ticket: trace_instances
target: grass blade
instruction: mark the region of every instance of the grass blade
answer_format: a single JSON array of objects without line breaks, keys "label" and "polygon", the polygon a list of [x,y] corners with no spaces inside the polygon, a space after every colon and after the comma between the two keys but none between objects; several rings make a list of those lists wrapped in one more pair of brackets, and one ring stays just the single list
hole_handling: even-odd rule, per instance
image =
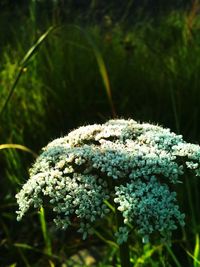
[{"label": "grass blade", "polygon": [[33,151],[25,146],[18,144],[3,144],[1,145],[0,146],[0,150],[7,149],[17,149],[27,152],[31,154],[32,154],[36,159],[38,155]]},{"label": "grass blade", "polygon": [[[25,250],[29,250],[37,253],[42,254],[46,256],[49,256],[49,254],[45,252],[43,252],[43,251],[32,246],[25,243],[14,243],[14,247],[20,248]],[[58,260],[59,260],[59,257],[57,255],[51,254],[51,258]]]},{"label": "grass blade", "polygon": [[14,245],[15,247],[24,249],[29,250],[37,251],[37,249],[36,249],[32,246],[25,243],[14,243]]},{"label": "grass blade", "polygon": [[42,34],[36,42],[28,51],[25,55],[21,62],[20,61],[20,66],[25,67],[34,54],[36,53],[38,49],[47,37],[55,28],[52,25],[46,32]]},{"label": "grass blade", "polygon": [[171,248],[167,245],[165,245],[167,249],[167,250],[169,253],[175,264],[174,266],[181,267],[181,265],[173,252]]},{"label": "grass blade", "polygon": [[100,74],[102,78],[103,83],[105,88],[109,103],[111,109],[112,117],[114,118],[116,117],[116,113],[114,104],[113,102],[111,89],[110,82],[106,66],[103,58],[98,48],[95,43],[92,39],[89,34],[80,27],[76,25],[77,26],[73,26],[76,28],[85,36],[88,42],[92,48],[98,65]]},{"label": "grass blade", "polygon": [[45,212],[43,207],[40,208],[40,212],[39,214],[41,227],[44,240],[45,244],[45,250],[47,254],[51,256],[52,254],[51,241],[47,231],[47,229],[45,217]]},{"label": "grass blade", "polygon": [[31,267],[31,266],[28,261],[28,260],[24,254],[23,250],[22,250],[19,248],[18,247],[19,253],[20,254],[25,266],[26,267]]},{"label": "grass blade", "polygon": [[199,234],[196,234],[196,239],[194,253],[194,267],[196,267],[200,266],[200,249],[199,238]]},{"label": "grass blade", "polygon": [[195,261],[193,263],[195,264],[192,266],[197,267],[195,266],[199,267],[200,265],[200,261],[198,260],[196,260],[198,259],[194,257],[194,255],[187,250],[185,250],[188,255]]},{"label": "grass blade", "polygon": [[16,87],[21,77],[25,70],[25,68],[27,64],[32,57],[37,51],[40,46],[44,41],[47,37],[52,31],[54,28],[55,27],[50,27],[45,33],[41,35],[34,45],[29,49],[22,60],[19,65],[19,70],[13,83],[9,91],[8,95],[2,108],[0,112],[0,117],[1,117],[6,108],[8,103],[11,98]]},{"label": "grass blade", "polygon": [[162,245],[158,245],[160,246],[155,246],[152,248],[148,248],[139,258],[138,257],[136,262],[134,266],[134,267],[138,267],[141,266],[146,263],[146,261],[150,258],[151,258],[154,253],[162,248]]}]

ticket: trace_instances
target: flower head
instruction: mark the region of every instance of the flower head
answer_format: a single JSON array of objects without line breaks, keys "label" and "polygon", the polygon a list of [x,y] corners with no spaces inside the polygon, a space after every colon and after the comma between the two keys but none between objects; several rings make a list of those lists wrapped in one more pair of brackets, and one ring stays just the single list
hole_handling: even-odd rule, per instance
[{"label": "flower head", "polygon": [[179,209],[176,198],[176,192],[170,192],[169,183],[177,184],[187,167],[197,175],[200,175],[200,147],[194,144],[190,144],[184,141],[181,135],[177,135],[169,130],[156,125],[145,123],[138,123],[133,120],[109,120],[103,125],[96,124],[81,127],[71,132],[67,136],[55,140],[47,145],[30,170],[30,178],[23,186],[21,190],[16,196],[19,207],[17,212],[19,221],[30,207],[40,207],[43,203],[44,198],[49,200],[55,215],[55,224],[64,229],[70,225],[74,216],[78,218],[80,227],[78,231],[82,233],[84,238],[91,232],[95,222],[106,216],[109,211],[104,200],[114,202],[124,219],[124,226],[116,234],[119,243],[126,241],[130,225],[134,224],[143,238],[147,240],[149,235],[158,232],[164,236],[170,236],[172,231],[177,228],[177,224],[184,225],[184,216]]}]

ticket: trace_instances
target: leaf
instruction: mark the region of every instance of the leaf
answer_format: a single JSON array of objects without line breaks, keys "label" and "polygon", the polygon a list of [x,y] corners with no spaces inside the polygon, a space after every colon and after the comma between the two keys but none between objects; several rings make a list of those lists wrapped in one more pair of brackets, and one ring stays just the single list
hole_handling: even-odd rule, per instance
[{"label": "leaf", "polygon": [[181,265],[175,255],[173,251],[170,247],[171,246],[168,246],[167,244],[165,245],[170,255],[173,260],[175,265],[173,266],[181,267]]},{"label": "leaf", "polygon": [[200,265],[200,253],[199,238],[199,234],[196,234],[196,239],[194,251],[194,259],[193,257],[194,261],[194,267],[199,267]]},{"label": "leaf", "polygon": [[38,250],[33,247],[25,243],[14,243],[14,246],[19,248],[23,248],[23,249],[36,251]]},{"label": "leaf", "polygon": [[41,44],[42,44],[47,37],[52,31],[54,28],[55,27],[51,27],[43,34],[42,34],[36,42],[28,51],[25,55],[21,62],[20,61],[19,67],[20,67],[15,79],[10,89],[7,97],[0,112],[0,117],[1,117],[6,108],[8,103],[11,98],[16,87],[21,77],[24,72],[26,66],[29,61],[36,52]]},{"label": "leaf", "polygon": [[45,217],[45,212],[43,207],[41,207],[40,210],[39,214],[41,226],[43,236],[45,243],[45,249],[48,255],[52,255],[51,241],[47,231],[47,229]]},{"label": "leaf", "polygon": [[33,151],[25,146],[18,144],[1,144],[0,146],[0,150],[7,149],[17,149],[27,152],[31,154],[32,154],[36,159],[38,155]]},{"label": "leaf", "polygon": [[21,62],[20,61],[20,66],[24,66],[22,67],[24,68],[33,55],[37,52],[38,49],[47,37],[55,28],[51,26],[44,34],[42,34],[36,42],[28,51],[25,55]]},{"label": "leaf", "polygon": [[88,42],[92,48],[96,59],[100,74],[102,78],[103,83],[106,90],[106,92],[110,106],[113,118],[116,117],[116,113],[113,101],[109,77],[105,63],[101,53],[89,34],[83,29],[80,27],[76,25],[74,27],[84,34],[83,35],[86,37],[86,38]]}]

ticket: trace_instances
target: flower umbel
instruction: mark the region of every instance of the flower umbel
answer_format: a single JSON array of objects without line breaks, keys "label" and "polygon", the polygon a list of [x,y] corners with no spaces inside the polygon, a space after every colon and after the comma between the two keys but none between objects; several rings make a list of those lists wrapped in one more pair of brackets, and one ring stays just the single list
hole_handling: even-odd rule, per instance
[{"label": "flower umbel", "polygon": [[185,142],[181,135],[177,135],[169,130],[156,125],[145,123],[138,123],[133,120],[118,119],[109,121],[101,125],[96,124],[81,127],[71,132],[67,136],[55,140],[47,145],[30,170],[30,178],[23,186],[21,190],[16,196],[19,207],[17,219],[20,220],[30,207],[39,207],[43,204],[44,198],[49,200],[56,218],[54,220],[58,227],[65,229],[71,224],[75,215],[78,220],[80,228],[78,232],[82,233],[84,239],[91,233],[96,221],[104,217],[110,212],[104,201],[116,202],[116,207],[122,215],[124,220],[124,226],[120,228],[116,235],[119,244],[127,240],[130,225],[134,225],[143,239],[148,240],[150,234],[157,232],[170,239],[171,232],[179,225],[184,225],[184,214],[181,213],[177,204],[176,193],[170,190],[169,183],[176,184],[180,182],[180,178],[186,169],[191,169],[198,177],[200,173],[200,146]]}]

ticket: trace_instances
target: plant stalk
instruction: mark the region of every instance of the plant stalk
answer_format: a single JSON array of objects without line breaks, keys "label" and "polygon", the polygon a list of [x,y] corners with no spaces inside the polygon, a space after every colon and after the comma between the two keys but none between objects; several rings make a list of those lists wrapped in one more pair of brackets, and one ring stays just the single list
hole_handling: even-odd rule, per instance
[{"label": "plant stalk", "polygon": [[[119,245],[119,253],[120,257],[121,267],[131,267],[130,258],[130,253],[129,248],[128,241]],[[118,227],[123,227],[124,225],[122,214],[116,209],[116,220],[118,229],[120,228]]]}]

